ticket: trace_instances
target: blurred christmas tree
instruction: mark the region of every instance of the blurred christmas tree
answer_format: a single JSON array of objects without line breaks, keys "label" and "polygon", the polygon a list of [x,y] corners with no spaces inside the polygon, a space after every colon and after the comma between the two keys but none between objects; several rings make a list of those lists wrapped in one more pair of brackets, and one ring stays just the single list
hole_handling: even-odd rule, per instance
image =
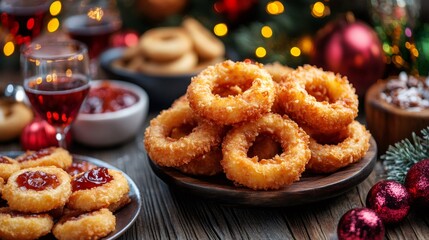
[{"label": "blurred christmas tree", "polygon": [[[141,32],[153,27],[169,25],[179,25],[184,16],[192,16],[202,22],[207,28],[212,29],[216,35],[224,41],[229,48],[236,52],[240,58],[249,58],[261,62],[272,62],[276,61],[293,66],[297,66],[307,62],[312,49],[312,37],[315,32],[329,21],[332,14],[328,1],[317,1],[313,0],[291,1],[245,0],[225,0],[209,1],[191,0],[185,1],[181,0],[169,1],[171,6],[176,6],[176,9],[168,9],[169,14],[164,14],[161,10],[163,5],[160,0],[158,6],[151,4],[152,9],[140,9],[135,6],[148,7],[144,2],[158,2],[147,0],[140,0],[141,4],[133,4],[127,5],[123,1],[123,7],[127,9],[134,9],[134,14],[124,14],[124,22],[129,28],[137,29]],[[142,13],[146,12],[157,12],[161,11],[163,17],[152,17]]]}]

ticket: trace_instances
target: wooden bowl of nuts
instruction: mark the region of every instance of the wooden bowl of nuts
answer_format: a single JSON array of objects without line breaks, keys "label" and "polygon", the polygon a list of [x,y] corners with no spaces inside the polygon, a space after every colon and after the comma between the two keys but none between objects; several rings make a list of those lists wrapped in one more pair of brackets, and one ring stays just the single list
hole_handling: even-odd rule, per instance
[{"label": "wooden bowl of nuts", "polygon": [[369,130],[373,136],[377,143],[380,155],[384,154],[389,146],[406,138],[410,138],[413,132],[419,135],[421,130],[429,126],[429,78],[408,76],[405,72],[396,76],[391,77],[385,80],[380,80],[371,86],[367,92],[365,99],[365,109],[367,125]]}]

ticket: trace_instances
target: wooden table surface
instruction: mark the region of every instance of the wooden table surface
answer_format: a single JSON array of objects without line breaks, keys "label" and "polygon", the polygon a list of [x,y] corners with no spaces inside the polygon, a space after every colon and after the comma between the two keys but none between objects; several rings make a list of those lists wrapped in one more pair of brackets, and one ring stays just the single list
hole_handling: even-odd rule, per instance
[{"label": "wooden table surface", "polygon": [[[378,180],[383,179],[383,172],[379,160],[374,170],[367,179],[343,195],[316,203],[299,206],[270,208],[256,207],[229,206],[184,194],[174,192],[152,172],[145,151],[143,143],[143,133],[148,124],[149,119],[156,116],[157,112],[151,112],[148,118],[134,139],[119,146],[101,149],[90,148],[74,143],[70,149],[72,153],[89,156],[100,159],[121,169],[135,181],[140,191],[142,198],[142,209],[134,225],[118,239],[337,239],[336,231],[339,220],[344,213],[353,208],[364,206],[366,197],[369,190]],[[386,239],[429,239],[429,215],[412,210],[407,218],[399,224],[394,226],[386,226]],[[0,151],[22,150],[18,141],[4,143],[0,143]],[[0,90],[9,81],[20,78],[16,74],[0,73]]]}]

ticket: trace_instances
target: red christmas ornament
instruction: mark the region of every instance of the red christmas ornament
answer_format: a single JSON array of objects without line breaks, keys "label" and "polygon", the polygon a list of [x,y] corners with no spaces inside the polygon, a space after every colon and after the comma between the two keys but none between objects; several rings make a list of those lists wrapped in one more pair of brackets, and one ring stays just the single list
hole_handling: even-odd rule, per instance
[{"label": "red christmas ornament", "polygon": [[338,239],[341,240],[383,240],[385,232],[384,226],[382,221],[376,213],[372,210],[368,208],[356,208],[350,210],[343,215],[340,220],[337,229]]},{"label": "red christmas ornament", "polygon": [[[37,117],[25,127],[21,135],[21,146],[23,150],[37,150],[53,146],[58,146],[58,143],[56,139],[56,133],[55,128],[50,125],[45,121]],[[66,139],[68,146],[71,142],[71,135],[68,133]]]},{"label": "red christmas ornament", "polygon": [[251,20],[252,17],[257,16],[252,12],[256,12],[256,7],[259,0],[220,0],[214,4],[214,10],[219,13],[225,16],[233,25],[237,25],[241,23],[245,23]]},{"label": "red christmas ornament", "polygon": [[396,181],[390,180],[385,180],[377,183],[372,187],[368,193],[366,200],[366,206],[371,209],[375,211],[385,224],[398,223],[404,219],[408,215],[410,208],[410,196],[405,186],[400,183]]},{"label": "red christmas ornament", "polygon": [[405,186],[409,193],[411,198],[412,205],[420,208],[428,210],[429,208],[429,159],[424,159],[414,164],[409,170],[406,176],[405,181]]},{"label": "red christmas ornament", "polygon": [[335,72],[347,77],[356,89],[359,96],[363,96],[368,88],[377,80],[382,77],[385,68],[384,55],[379,38],[373,29],[364,23],[353,19],[349,20],[342,18],[341,19],[328,23],[325,27],[319,30],[315,38],[314,51],[311,57],[314,65],[321,67],[325,70]]}]

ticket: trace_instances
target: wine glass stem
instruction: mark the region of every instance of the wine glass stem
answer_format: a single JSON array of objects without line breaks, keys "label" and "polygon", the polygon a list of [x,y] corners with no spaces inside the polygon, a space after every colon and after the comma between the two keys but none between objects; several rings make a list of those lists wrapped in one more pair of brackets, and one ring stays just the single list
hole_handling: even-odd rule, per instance
[{"label": "wine glass stem", "polygon": [[68,127],[62,128],[64,127],[56,127],[56,139],[58,142],[58,146],[62,148],[67,149],[66,135],[68,131]]}]

